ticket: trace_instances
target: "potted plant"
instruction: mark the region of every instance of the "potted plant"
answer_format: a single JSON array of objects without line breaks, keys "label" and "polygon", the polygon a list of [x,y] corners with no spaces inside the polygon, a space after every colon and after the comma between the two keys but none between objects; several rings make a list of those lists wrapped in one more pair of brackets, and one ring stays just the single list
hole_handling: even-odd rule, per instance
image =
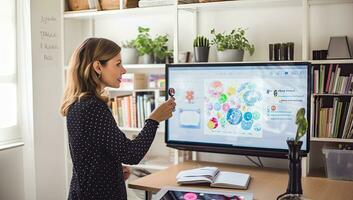
[{"label": "potted plant", "polygon": [[193,44],[194,48],[195,62],[208,62],[209,52],[210,45],[209,44],[209,39],[203,36],[197,36],[194,40]]},{"label": "potted plant", "polygon": [[147,64],[152,63],[153,63],[153,41],[149,34],[149,28],[138,27],[138,33],[137,37],[134,42],[134,45],[138,53],[139,57],[139,63]]},{"label": "potted plant", "polygon": [[215,35],[214,36],[213,40],[211,42],[212,45],[216,45],[217,49],[217,61],[226,62],[239,61],[243,61],[244,51],[248,51],[250,55],[253,55],[255,49],[253,45],[249,43],[245,36],[245,30],[241,28],[238,28],[234,29],[228,34],[224,32],[222,33],[216,33],[214,28],[211,30],[211,34]]},{"label": "potted plant", "polygon": [[277,199],[285,200],[290,199],[298,200],[303,199],[302,196],[303,192],[302,190],[301,177],[302,173],[301,164],[301,156],[302,158],[301,151],[302,141],[299,139],[304,136],[307,132],[308,128],[308,122],[305,116],[305,108],[300,108],[297,112],[296,116],[296,120],[295,122],[298,126],[295,138],[287,139],[287,143],[289,152],[288,154],[289,164],[289,177],[288,184],[286,192],[278,197]]},{"label": "potted plant", "polygon": [[122,47],[121,52],[122,62],[125,64],[134,64],[138,63],[138,54],[134,44],[135,44],[135,40],[129,40],[122,42]]},{"label": "potted plant", "polygon": [[168,35],[166,34],[164,35],[160,35],[156,37],[153,41],[153,46],[154,62],[157,63],[166,63],[168,59],[171,55],[172,53],[168,48],[167,44],[168,40]]}]

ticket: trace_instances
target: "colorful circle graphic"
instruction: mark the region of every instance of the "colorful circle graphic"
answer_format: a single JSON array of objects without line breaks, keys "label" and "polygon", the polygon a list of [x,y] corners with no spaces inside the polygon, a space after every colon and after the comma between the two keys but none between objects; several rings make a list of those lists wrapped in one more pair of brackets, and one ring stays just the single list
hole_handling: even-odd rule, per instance
[{"label": "colorful circle graphic", "polygon": [[256,123],[257,124],[254,124],[253,128],[256,132],[260,132],[261,130],[261,125]]},{"label": "colorful circle graphic", "polygon": [[214,97],[218,97],[223,91],[223,84],[219,81],[215,81],[213,82],[212,82],[210,86],[211,86],[209,90],[208,89],[209,94],[213,96]]},{"label": "colorful circle graphic", "polygon": [[218,120],[214,117],[213,117],[208,121],[207,125],[209,129],[214,129],[218,127]]},{"label": "colorful circle graphic", "polygon": [[244,115],[244,120],[248,121],[252,120],[253,116],[251,112],[245,112]]},{"label": "colorful circle graphic", "polygon": [[233,87],[229,87],[227,93],[229,94],[227,95],[231,95],[230,96],[235,94],[236,89]]},{"label": "colorful circle graphic", "polygon": [[253,122],[252,120],[248,121],[243,120],[241,123],[241,127],[245,130],[250,130],[252,126]]},{"label": "colorful circle graphic", "polygon": [[219,98],[219,102],[222,104],[226,102],[228,98],[226,94],[222,93],[224,94],[221,94]]},{"label": "colorful circle graphic", "polygon": [[222,108],[224,112],[227,112],[228,111],[230,107],[229,103],[226,103],[222,105]]},{"label": "colorful circle graphic", "polygon": [[207,109],[210,111],[212,111],[213,107],[212,103],[210,103],[207,105]]},{"label": "colorful circle graphic", "polygon": [[221,118],[219,121],[222,127],[224,128],[226,125],[226,119],[225,118]]},{"label": "colorful circle graphic", "polygon": [[214,105],[214,109],[217,111],[218,111],[222,108],[221,107],[220,103],[216,102]]},{"label": "colorful circle graphic", "polygon": [[232,108],[228,110],[227,115],[227,120],[230,124],[234,125],[239,124],[242,120],[242,113],[239,109],[233,108]]},{"label": "colorful circle graphic", "polygon": [[258,111],[254,111],[256,112],[253,112],[253,118],[254,120],[258,120],[260,117],[260,113]]}]

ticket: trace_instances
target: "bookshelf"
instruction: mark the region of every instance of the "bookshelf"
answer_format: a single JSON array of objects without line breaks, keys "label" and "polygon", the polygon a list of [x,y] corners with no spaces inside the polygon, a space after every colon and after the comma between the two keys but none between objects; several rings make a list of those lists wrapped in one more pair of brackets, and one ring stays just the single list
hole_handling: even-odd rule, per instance
[{"label": "bookshelf", "polygon": [[[340,148],[349,146],[351,147],[353,143],[352,117],[353,91],[352,77],[353,73],[353,59],[347,60],[315,60],[311,62],[313,75],[312,81],[313,89],[311,97],[312,103],[312,121],[313,121],[311,130],[311,148],[314,150],[309,153],[317,156],[311,156],[309,163],[310,168],[309,173],[310,176],[325,176],[324,163],[324,157],[321,152],[323,148]],[[322,165],[317,164],[322,162]]]},{"label": "bookshelf", "polygon": [[[294,61],[308,61],[315,65],[328,65],[332,64],[349,65],[353,64],[353,59],[341,60],[311,60],[311,51],[319,49],[327,49],[330,35],[344,35],[353,36],[353,29],[350,21],[353,17],[353,0],[239,0],[233,1],[187,4],[145,8],[136,8],[105,11],[68,12],[64,5],[62,14],[64,35],[63,42],[63,64],[67,64],[74,48],[84,39],[92,36],[108,38],[118,42],[135,38],[138,26],[150,27],[152,35],[168,33],[170,40],[168,44],[169,49],[173,49],[174,63],[179,62],[179,54],[188,51],[192,51],[192,41],[195,36],[201,34],[211,38],[210,31],[211,27],[221,31],[228,31],[234,27],[240,26],[248,28],[247,35],[249,40],[255,44],[255,52],[254,56],[245,55],[244,60],[254,62],[268,61],[268,43],[283,42],[291,41],[295,43]],[[324,145],[332,146],[342,143],[352,143],[352,139],[326,138],[317,138],[311,135],[311,152],[308,159],[304,159],[303,164],[304,174],[308,173],[311,168],[316,168],[317,162],[322,167],[322,155],[320,151]],[[154,73],[165,74],[165,64],[130,64],[124,66],[129,73],[143,73],[147,76]],[[170,160],[169,148],[164,145],[164,129],[160,128],[156,137],[156,141],[151,148],[151,155]],[[351,98],[353,94],[336,94],[325,93],[321,94],[311,94],[312,106],[315,106],[315,98],[329,99],[335,97],[344,98]],[[136,167],[148,169],[163,169],[166,165],[151,158],[151,164],[141,164]],[[142,92],[133,90],[127,91],[111,90],[111,98],[120,95],[130,95],[136,92]],[[130,137],[138,133],[142,128],[121,127]],[[166,164],[178,163],[179,158],[179,151],[174,151],[174,161]],[[215,50],[212,46],[210,53],[210,62],[215,62]],[[223,156],[215,155],[206,156],[215,161],[222,160]],[[202,157],[203,153],[194,153],[193,158]],[[314,112],[312,112],[312,119],[314,119]],[[277,20],[279,15],[282,20]],[[287,163],[282,166],[286,167]]]}]

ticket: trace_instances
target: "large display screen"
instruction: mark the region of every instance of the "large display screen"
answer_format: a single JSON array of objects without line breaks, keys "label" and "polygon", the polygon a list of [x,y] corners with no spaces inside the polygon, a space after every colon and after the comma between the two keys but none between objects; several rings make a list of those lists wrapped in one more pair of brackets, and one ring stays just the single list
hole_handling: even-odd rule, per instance
[{"label": "large display screen", "polygon": [[[218,152],[275,157],[285,157],[288,147],[286,142],[287,138],[294,138],[297,130],[295,122],[298,109],[305,108],[307,120],[309,117],[309,100],[310,92],[309,71],[310,63],[276,63],[202,64],[168,64],[166,69],[167,81],[167,88],[174,88],[177,106],[172,118],[166,121],[166,142],[168,146],[183,149],[202,151]],[[309,133],[301,139],[303,143],[302,149],[304,153],[309,151]]]}]

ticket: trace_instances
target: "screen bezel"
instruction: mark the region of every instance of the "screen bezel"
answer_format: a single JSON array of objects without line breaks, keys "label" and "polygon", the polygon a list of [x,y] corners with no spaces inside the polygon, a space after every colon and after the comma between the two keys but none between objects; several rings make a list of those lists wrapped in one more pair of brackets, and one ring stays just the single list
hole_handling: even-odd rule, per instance
[{"label": "screen bezel", "polygon": [[[166,120],[165,125],[165,142],[168,147],[184,150],[196,151],[205,152],[220,153],[241,155],[256,156],[264,157],[283,158],[287,158],[288,150],[281,149],[267,148],[246,147],[229,145],[221,144],[207,143],[203,143],[183,141],[179,141],[169,140],[168,135],[168,120]],[[307,106],[306,115],[308,122],[308,130],[306,134],[306,150],[301,150],[301,155],[306,156],[310,149],[310,115],[311,111],[310,106],[311,80],[311,63],[307,62],[243,62],[239,63],[193,63],[171,64],[166,64],[165,75],[166,73],[166,88],[168,91],[169,85],[169,68],[188,67],[216,67],[229,67],[256,66],[286,66],[303,65],[307,66],[307,87]],[[165,98],[168,99],[168,93]]]}]

